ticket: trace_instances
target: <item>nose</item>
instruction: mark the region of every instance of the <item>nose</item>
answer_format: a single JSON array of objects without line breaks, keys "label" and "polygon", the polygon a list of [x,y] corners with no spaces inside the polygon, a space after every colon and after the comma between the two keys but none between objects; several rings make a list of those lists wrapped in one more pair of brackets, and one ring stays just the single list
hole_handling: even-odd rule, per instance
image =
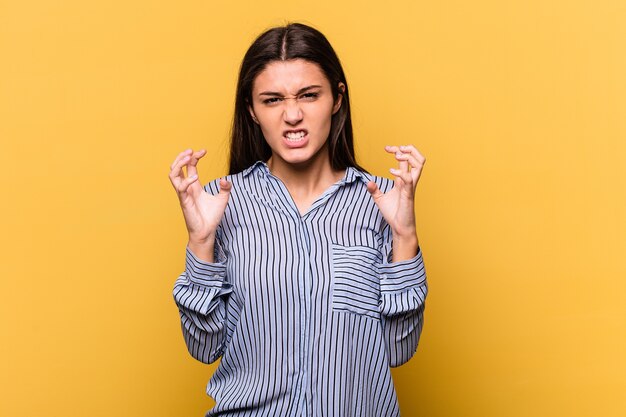
[{"label": "nose", "polygon": [[302,120],[303,116],[298,100],[285,100],[284,108],[283,113],[283,118],[285,122],[292,125],[296,124]]}]

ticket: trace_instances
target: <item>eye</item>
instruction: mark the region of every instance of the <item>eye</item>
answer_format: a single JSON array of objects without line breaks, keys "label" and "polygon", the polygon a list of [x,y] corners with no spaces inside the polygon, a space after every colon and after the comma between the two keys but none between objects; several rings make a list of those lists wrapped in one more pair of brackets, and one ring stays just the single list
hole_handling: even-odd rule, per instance
[{"label": "eye", "polygon": [[273,97],[271,98],[270,98],[263,100],[263,103],[269,105],[276,103],[281,100],[281,99],[277,97]]},{"label": "eye", "polygon": [[307,101],[313,101],[317,99],[319,95],[319,93],[317,92],[311,92],[303,94],[300,96],[300,100]]}]

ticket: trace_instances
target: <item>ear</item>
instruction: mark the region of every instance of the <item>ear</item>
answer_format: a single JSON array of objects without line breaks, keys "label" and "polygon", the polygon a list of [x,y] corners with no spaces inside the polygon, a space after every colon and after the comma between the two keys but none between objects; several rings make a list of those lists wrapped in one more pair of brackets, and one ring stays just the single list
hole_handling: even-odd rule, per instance
[{"label": "ear", "polygon": [[342,103],[343,95],[345,92],[345,85],[341,82],[339,82],[338,87],[339,91],[338,96],[333,107],[332,115],[333,114],[334,115],[341,107]]},{"label": "ear", "polygon": [[255,123],[259,124],[259,123],[258,119],[257,119],[253,109],[252,105],[248,104],[248,110],[252,118]]}]

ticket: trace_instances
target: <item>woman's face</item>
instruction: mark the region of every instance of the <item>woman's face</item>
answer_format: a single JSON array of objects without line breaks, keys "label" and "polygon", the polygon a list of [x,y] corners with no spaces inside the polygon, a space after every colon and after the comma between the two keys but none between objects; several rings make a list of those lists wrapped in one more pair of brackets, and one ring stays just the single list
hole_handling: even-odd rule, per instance
[{"label": "woman's face", "polygon": [[[328,148],[327,144],[331,125],[331,117],[340,108],[342,95],[339,95],[337,101],[333,100],[330,83],[318,65],[303,59],[270,62],[254,81],[252,93],[252,104],[249,109],[253,117],[260,126],[265,139],[272,150],[272,164],[287,164],[305,166],[321,161],[328,160]],[[340,82],[339,88],[343,92],[344,86]]]}]

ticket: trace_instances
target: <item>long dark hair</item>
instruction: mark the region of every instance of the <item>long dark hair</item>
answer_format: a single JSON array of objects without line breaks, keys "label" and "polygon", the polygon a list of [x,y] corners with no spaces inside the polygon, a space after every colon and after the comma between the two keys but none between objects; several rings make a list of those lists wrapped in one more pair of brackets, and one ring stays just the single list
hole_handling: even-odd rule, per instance
[{"label": "long dark hair", "polygon": [[[344,169],[350,166],[363,170],[356,162],[354,152],[348,84],[338,57],[325,36],[316,29],[300,23],[291,23],[284,26],[272,28],[258,36],[247,51],[241,64],[237,86],[234,117],[231,132],[230,161],[229,173],[233,174],[243,170],[259,160],[267,161],[271,155],[272,151],[263,136],[260,126],[254,122],[248,110],[248,106],[252,101],[252,89],[254,80],[271,61],[283,61],[300,58],[317,64],[330,82],[333,98],[336,102],[339,94],[343,94],[341,108],[332,116],[329,137],[329,155],[332,168],[336,170]],[[345,90],[341,93],[338,86],[339,82],[345,84]]]}]

